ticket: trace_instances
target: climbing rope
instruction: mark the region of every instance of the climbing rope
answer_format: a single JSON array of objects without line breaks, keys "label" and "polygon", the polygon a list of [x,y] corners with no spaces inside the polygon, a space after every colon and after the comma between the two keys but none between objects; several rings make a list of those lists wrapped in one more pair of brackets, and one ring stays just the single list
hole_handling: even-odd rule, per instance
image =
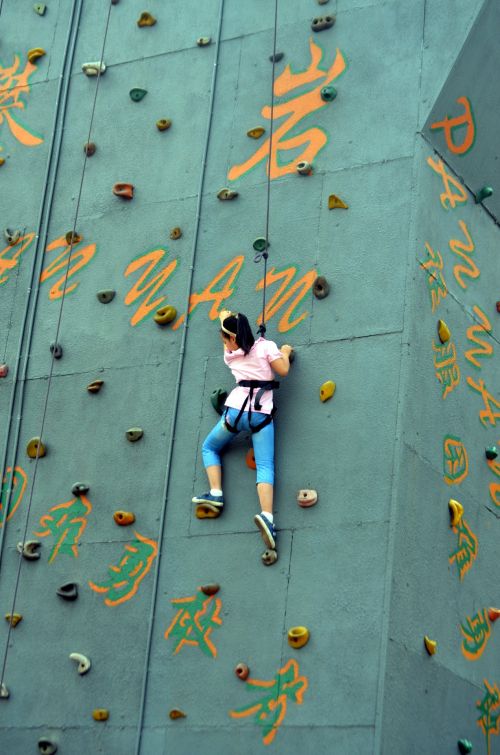
[{"label": "climbing rope", "polygon": [[255,255],[254,260],[257,264],[264,258],[264,274],[262,320],[257,332],[263,337],[266,332],[265,320],[266,298],[267,274],[268,248],[269,244],[268,238],[269,234],[270,202],[271,164],[274,119],[274,94],[277,30],[278,8],[278,0],[275,0],[274,33],[273,44],[272,67],[271,102],[270,136],[269,141],[269,156],[267,170],[267,190],[266,213],[265,236],[265,244],[263,252],[259,252]]},{"label": "climbing rope", "polygon": [[[59,334],[69,269],[74,241],[76,234],[76,227],[78,218],[87,158],[86,150],[85,153],[71,236],[70,248],[66,267],[63,291],[56,329],[55,343],[57,343]],[[33,479],[28,503],[22,540],[23,545],[26,539],[38,464],[39,456],[37,452],[33,473]],[[52,357],[45,398],[40,432],[38,437],[42,439],[47,409],[48,399],[50,392],[54,363],[54,349]],[[0,689],[2,686],[7,662],[12,626],[12,619],[10,620],[0,676]],[[22,562],[22,549],[19,557],[11,610],[11,618],[14,613],[20,578]],[[101,71],[99,66],[89,128],[87,142],[89,142],[93,123],[100,80]],[[103,60],[106,41],[109,25],[112,2],[110,0],[109,5],[100,60]],[[77,29],[82,5],[82,0],[78,2],[77,22],[76,27]],[[71,71],[72,59],[66,69]],[[3,520],[4,530],[6,525],[6,514]],[[51,206],[48,211],[50,216]]]}]

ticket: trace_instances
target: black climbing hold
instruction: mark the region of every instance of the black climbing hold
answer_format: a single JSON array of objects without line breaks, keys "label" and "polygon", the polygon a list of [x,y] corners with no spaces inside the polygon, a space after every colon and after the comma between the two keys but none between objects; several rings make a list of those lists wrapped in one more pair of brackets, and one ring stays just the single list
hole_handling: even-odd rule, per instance
[{"label": "black climbing hold", "polygon": [[84,494],[88,492],[90,488],[88,484],[82,483],[75,483],[72,488],[72,494],[75,496],[79,496]]},{"label": "black climbing hold", "polygon": [[323,17],[318,17],[314,18],[311,24],[311,28],[313,32],[318,32],[322,30],[330,28],[334,25],[336,19],[334,15],[330,15]]},{"label": "black climbing hold", "polygon": [[222,415],[224,405],[229,393],[220,387],[213,390],[211,394],[210,400],[213,407],[218,414]]},{"label": "black climbing hold", "polygon": [[78,587],[77,583],[70,582],[63,585],[57,589],[57,595],[63,599],[69,601],[75,601],[78,597]]},{"label": "black climbing hold", "polygon": [[269,60],[272,62],[279,62],[284,57],[284,53],[282,52],[278,52],[274,54],[272,54],[269,56]]},{"label": "black climbing hold", "polygon": [[110,303],[114,298],[116,294],[115,290],[108,289],[99,291],[96,295],[99,301],[104,304]]},{"label": "black climbing hold", "polygon": [[96,150],[96,144],[92,142],[89,142],[84,144],[84,151],[85,153],[88,157],[93,156]]},{"label": "black climbing hold", "polygon": [[315,281],[313,287],[313,292],[314,296],[318,299],[322,299],[327,297],[329,293],[330,287],[324,276],[318,276]]},{"label": "black climbing hold", "polygon": [[54,359],[59,359],[62,357],[63,353],[62,347],[58,344],[54,342],[53,341],[50,345],[50,350],[53,355]]},{"label": "black climbing hold", "polygon": [[54,755],[58,749],[56,744],[52,740],[43,737],[38,740],[38,744],[39,752],[43,755]]}]

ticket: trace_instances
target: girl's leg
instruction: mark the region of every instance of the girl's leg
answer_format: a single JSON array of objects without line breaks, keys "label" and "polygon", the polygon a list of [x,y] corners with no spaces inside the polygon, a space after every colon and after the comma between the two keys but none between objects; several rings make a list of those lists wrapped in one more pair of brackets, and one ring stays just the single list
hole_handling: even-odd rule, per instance
[{"label": "girl's leg", "polygon": [[274,461],[274,422],[271,422],[258,432],[252,435],[252,439],[257,469],[257,490],[262,512],[272,514],[273,510]]},{"label": "girl's leg", "polygon": [[[202,448],[202,456],[208,479],[211,489],[222,489],[221,476],[222,478],[220,453],[225,446],[229,443],[234,435],[225,427],[223,416],[217,423],[205,439]],[[229,412],[228,419],[230,423],[232,418]]]}]

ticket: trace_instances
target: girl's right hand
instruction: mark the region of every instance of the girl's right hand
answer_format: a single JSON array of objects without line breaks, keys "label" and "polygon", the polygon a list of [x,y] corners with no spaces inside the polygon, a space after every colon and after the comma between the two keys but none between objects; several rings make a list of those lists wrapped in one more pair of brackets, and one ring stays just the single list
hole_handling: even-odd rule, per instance
[{"label": "girl's right hand", "polygon": [[284,345],[280,347],[280,351],[288,356],[289,356],[293,349],[290,345],[284,344],[286,345]]}]

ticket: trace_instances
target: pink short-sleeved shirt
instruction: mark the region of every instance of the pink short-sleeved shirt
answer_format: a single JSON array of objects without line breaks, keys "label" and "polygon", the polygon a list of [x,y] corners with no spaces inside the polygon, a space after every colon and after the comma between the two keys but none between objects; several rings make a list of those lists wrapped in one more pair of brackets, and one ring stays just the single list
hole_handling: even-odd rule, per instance
[{"label": "pink short-sleeved shirt", "polygon": [[[275,342],[259,337],[246,356],[241,348],[234,351],[224,351],[224,361],[230,368],[237,382],[241,380],[274,380],[274,375],[270,362],[283,357]],[[251,389],[237,385],[229,395],[225,403],[226,407],[240,409]],[[261,401],[261,412],[270,414],[273,408],[272,391],[264,391]],[[251,408],[254,410],[255,396],[255,390]],[[249,407],[248,402],[244,411],[248,411]]]}]

